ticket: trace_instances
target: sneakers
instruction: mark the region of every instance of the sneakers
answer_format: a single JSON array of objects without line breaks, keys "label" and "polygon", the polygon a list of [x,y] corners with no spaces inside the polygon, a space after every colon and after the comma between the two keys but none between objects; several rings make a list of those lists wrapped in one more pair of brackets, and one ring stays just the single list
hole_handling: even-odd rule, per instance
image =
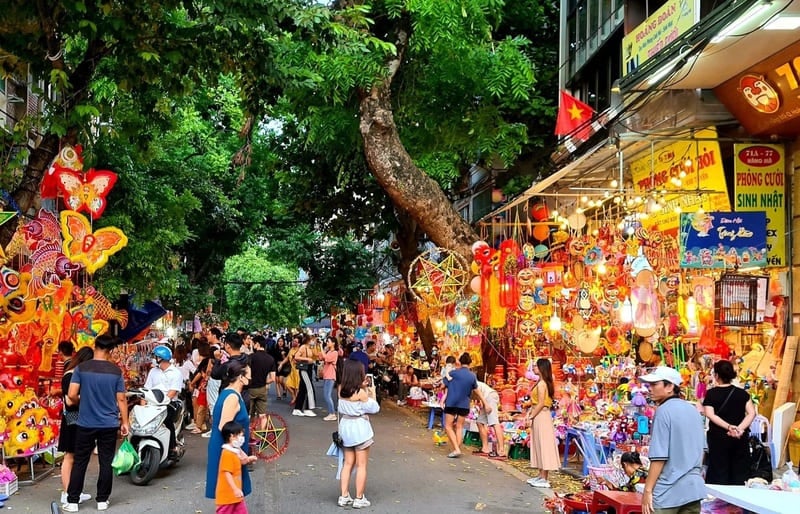
[{"label": "sneakers", "polygon": [[100,511],[104,511],[108,509],[109,505],[109,501],[106,501],[102,502],[97,502],[97,510]]},{"label": "sneakers", "polygon": [[66,503],[61,506],[62,511],[65,512],[79,512],[79,507],[77,503]]},{"label": "sneakers", "polygon": [[353,498],[348,495],[346,496],[339,496],[337,503],[339,507],[340,506],[343,507],[348,505],[353,504]]},{"label": "sneakers", "polygon": [[336,414],[329,414],[322,419],[325,421],[333,421],[337,420],[337,418]]},{"label": "sneakers", "polygon": [[366,496],[362,496],[361,498],[355,498],[353,501],[352,506],[354,509],[358,509],[368,507],[372,504],[367,500]]},{"label": "sneakers", "polygon": [[[89,500],[93,497],[90,494],[86,493],[81,493],[80,498],[78,503],[83,503]],[[68,495],[66,491],[62,491],[60,505],[64,505],[68,504]]]},{"label": "sneakers", "polygon": [[298,409],[294,409],[292,412],[292,415],[295,416],[305,416],[306,414],[302,411]]},{"label": "sneakers", "polygon": [[532,478],[527,480],[528,484],[534,487],[545,488],[550,488],[551,486],[549,482],[539,477],[535,477],[537,478]]},{"label": "sneakers", "polygon": [[316,417],[317,415],[312,410],[308,409],[303,411],[303,415],[309,417]]},{"label": "sneakers", "polygon": [[408,403],[406,401],[397,399],[397,405],[400,406],[404,406]]},{"label": "sneakers", "polygon": [[186,425],[185,429],[189,430],[193,430],[197,428],[196,424],[194,422],[187,425]]},{"label": "sneakers", "polygon": [[206,438],[210,438],[211,436],[212,431],[210,430],[206,432],[201,434],[201,437]]}]

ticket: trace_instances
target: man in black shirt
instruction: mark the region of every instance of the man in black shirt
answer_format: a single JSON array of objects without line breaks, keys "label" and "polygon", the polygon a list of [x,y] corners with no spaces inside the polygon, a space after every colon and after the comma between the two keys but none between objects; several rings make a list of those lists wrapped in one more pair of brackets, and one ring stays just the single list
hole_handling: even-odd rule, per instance
[{"label": "man in black shirt", "polygon": [[275,360],[265,351],[265,338],[260,335],[253,336],[253,343],[254,351],[250,357],[250,364],[252,375],[248,390],[250,399],[248,408],[251,418],[258,416],[260,423],[265,421],[267,409],[267,394],[268,384],[275,382],[276,366]]}]

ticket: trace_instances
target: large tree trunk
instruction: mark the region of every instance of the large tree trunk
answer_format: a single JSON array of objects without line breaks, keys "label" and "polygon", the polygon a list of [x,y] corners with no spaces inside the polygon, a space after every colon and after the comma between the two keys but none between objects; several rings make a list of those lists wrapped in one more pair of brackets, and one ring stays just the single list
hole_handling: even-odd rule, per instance
[{"label": "large tree trunk", "polygon": [[366,160],[372,173],[398,209],[408,212],[431,241],[437,245],[454,251],[462,256],[468,262],[472,261],[471,244],[479,238],[475,231],[456,211],[437,183],[416,166],[401,141],[393,117],[391,102],[391,81],[401,63],[407,35],[401,33],[398,38],[398,55],[389,63],[390,75],[385,80],[362,93],[360,103],[360,130],[363,138]]}]

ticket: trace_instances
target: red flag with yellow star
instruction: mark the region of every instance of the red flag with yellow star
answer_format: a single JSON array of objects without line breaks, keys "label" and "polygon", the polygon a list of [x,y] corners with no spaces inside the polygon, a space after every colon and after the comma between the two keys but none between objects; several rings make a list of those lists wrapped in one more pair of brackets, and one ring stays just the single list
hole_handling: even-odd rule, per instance
[{"label": "red flag with yellow star", "polygon": [[[561,136],[571,134],[577,129],[591,120],[594,114],[594,110],[586,104],[575,98],[565,91],[561,91],[560,105],[557,118],[555,134]],[[573,136],[579,139],[586,139],[590,132],[588,123],[583,131]]]}]

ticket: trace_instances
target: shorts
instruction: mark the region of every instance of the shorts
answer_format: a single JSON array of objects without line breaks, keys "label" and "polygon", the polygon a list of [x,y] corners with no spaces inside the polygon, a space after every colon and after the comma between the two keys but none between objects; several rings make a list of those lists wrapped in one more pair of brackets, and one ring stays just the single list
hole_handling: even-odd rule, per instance
[{"label": "shorts", "polygon": [[499,411],[498,413],[499,395],[496,393],[491,393],[485,400],[487,401],[487,405],[491,407],[492,412],[487,415],[485,409],[480,410],[475,422],[489,426],[493,426],[499,424]]},{"label": "shorts", "polygon": [[61,452],[75,453],[75,446],[77,434],[77,424],[69,425],[65,423],[62,423],[59,435],[57,450]]},{"label": "shorts", "polygon": [[267,412],[267,387],[252,388],[248,389],[250,396],[250,416],[259,415],[265,415]]},{"label": "shorts", "polygon": [[216,514],[248,514],[248,510],[246,504],[244,500],[237,503],[232,504],[216,505]]},{"label": "shorts", "polygon": [[449,414],[455,416],[460,416],[465,417],[469,415],[470,409],[454,407],[445,407],[444,410],[445,414]]},{"label": "shorts", "polygon": [[346,449],[351,449],[357,451],[364,450],[368,448],[374,444],[374,440],[371,438],[366,441],[358,445],[350,447],[346,447]]}]

